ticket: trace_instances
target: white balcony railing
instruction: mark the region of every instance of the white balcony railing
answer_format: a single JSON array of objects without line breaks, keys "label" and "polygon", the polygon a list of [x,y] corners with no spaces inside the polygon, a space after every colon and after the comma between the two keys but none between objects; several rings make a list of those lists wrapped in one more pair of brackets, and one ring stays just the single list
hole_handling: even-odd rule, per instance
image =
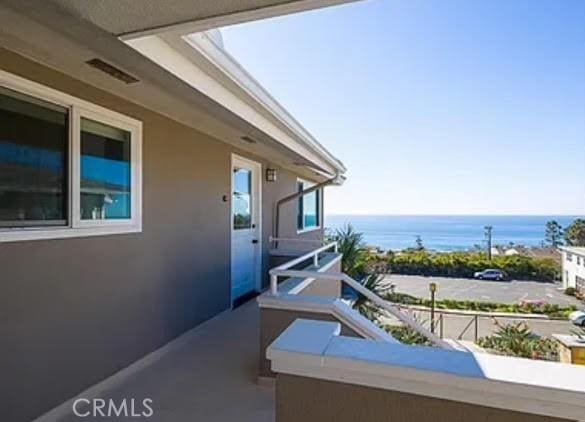
[{"label": "white balcony railing", "polygon": [[[300,256],[270,270],[270,284],[271,294],[276,295],[278,294],[278,277],[275,273],[279,271],[286,271],[295,266],[301,263],[312,259],[314,267],[318,267],[319,263],[319,255],[324,252],[329,251],[336,253],[338,252],[338,247],[337,242],[332,242],[310,251]],[[314,278],[315,276],[319,276],[319,278],[323,278],[321,273],[314,271],[308,276],[303,278]],[[278,241],[282,241],[285,239],[272,239]]]},{"label": "white balcony railing", "polygon": [[409,327],[428,339],[432,344],[443,349],[456,350],[452,345],[435,334],[423,326],[412,317],[404,312],[395,305],[383,299],[379,296],[348,275],[342,272],[336,273],[327,272],[327,273],[310,270],[297,270],[291,268],[312,258],[314,267],[318,267],[319,263],[319,254],[329,251],[338,252],[338,247],[336,242],[331,242],[274,268],[269,271],[270,277],[270,291],[273,296],[278,296],[278,279],[282,277],[295,277],[305,279],[310,278],[323,280],[340,281],[346,284],[365,297],[370,301],[396,318]]}]

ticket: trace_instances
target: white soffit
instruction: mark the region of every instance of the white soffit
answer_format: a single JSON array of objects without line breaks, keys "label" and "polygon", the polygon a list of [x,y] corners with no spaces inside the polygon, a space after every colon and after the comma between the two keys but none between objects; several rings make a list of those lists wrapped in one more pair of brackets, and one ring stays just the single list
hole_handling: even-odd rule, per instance
[{"label": "white soffit", "polygon": [[203,32],[184,37],[177,34],[170,34],[158,36],[147,36],[129,40],[125,42],[183,81],[252,125],[283,146],[297,153],[315,166],[332,174],[346,172],[344,165],[324,148],[237,63],[231,56],[218,46]]},{"label": "white soffit", "polygon": [[228,25],[320,8],[357,0],[193,0],[44,0],[50,1],[74,16],[90,22],[112,34],[119,35],[146,35],[163,32],[172,29],[180,29],[190,32],[206,30],[215,27]]},{"label": "white soffit", "polygon": [[248,97],[249,97],[260,112],[264,113],[270,118],[274,119],[287,130],[294,137],[331,163],[337,170],[342,172],[346,170],[342,163],[338,160],[315,139],[280,103],[232,56],[207,33],[197,33],[174,39],[183,45],[187,44],[198,52],[221,71],[223,79],[227,78],[231,82]]}]

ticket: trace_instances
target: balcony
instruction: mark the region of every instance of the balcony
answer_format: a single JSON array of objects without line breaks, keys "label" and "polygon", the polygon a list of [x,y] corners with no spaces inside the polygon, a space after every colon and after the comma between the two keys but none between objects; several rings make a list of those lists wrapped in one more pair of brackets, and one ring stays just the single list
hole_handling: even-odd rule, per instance
[{"label": "balcony", "polygon": [[[82,393],[77,397],[112,399],[118,403],[124,399],[152,399],[153,420],[169,422],[180,421],[296,422],[413,420],[419,422],[486,420],[510,422],[554,422],[583,420],[585,413],[585,367],[459,351],[453,344],[436,337],[392,305],[363,290],[363,286],[340,271],[340,256],[331,244],[320,247],[280,265],[271,271],[271,289],[238,309],[227,311],[203,324],[94,388]],[[428,337],[435,347],[409,346],[400,343],[355,311],[340,296],[342,282],[349,284],[398,319]],[[52,421],[78,421],[78,417],[71,413],[71,401],[60,414],[57,410],[46,416]],[[79,412],[88,411],[80,405]]]},{"label": "balcony", "polygon": [[[261,338],[265,337],[266,303],[272,313],[277,307],[270,304],[279,303],[281,308],[296,314],[296,319],[290,315],[278,334],[271,333],[274,340],[269,344],[260,342],[270,364],[270,373],[276,378],[276,422],[310,421],[361,421],[414,420],[418,422],[485,420],[504,421],[558,421],[581,420],[585,414],[585,368],[570,365],[470,352],[454,341],[443,339],[430,332],[398,307],[382,299],[347,275],[330,268],[319,272],[318,255],[324,248],[315,250],[313,269],[290,270],[290,263],[271,269],[271,291],[260,297],[261,319]],[[327,314],[327,318],[307,316],[307,312],[319,308],[303,307],[327,299],[303,295],[288,288],[290,279],[278,285],[279,277],[301,280],[317,280],[321,283],[346,283],[389,316],[423,335],[434,347],[412,346],[401,344],[391,337],[379,334],[371,322],[353,312],[348,303],[336,299],[337,308],[332,312],[322,307],[319,312]]]}]

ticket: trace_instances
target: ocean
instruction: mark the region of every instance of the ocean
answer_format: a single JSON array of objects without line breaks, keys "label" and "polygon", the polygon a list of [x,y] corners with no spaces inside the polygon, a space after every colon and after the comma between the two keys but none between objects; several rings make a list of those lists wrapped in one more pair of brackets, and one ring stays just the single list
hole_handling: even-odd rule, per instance
[{"label": "ocean", "polygon": [[575,218],[584,218],[580,216],[419,216],[397,215],[325,215],[325,227],[331,231],[342,227],[347,223],[351,223],[356,231],[363,233],[365,244],[372,246],[376,246],[386,250],[398,250],[415,246],[416,237],[420,236],[426,248],[441,251],[454,251],[471,249],[477,244],[485,248],[484,227],[488,225],[493,226],[492,236],[494,245],[498,244],[506,245],[512,242],[517,245],[532,246],[540,246],[544,240],[546,221],[555,220],[562,226],[566,228]]}]

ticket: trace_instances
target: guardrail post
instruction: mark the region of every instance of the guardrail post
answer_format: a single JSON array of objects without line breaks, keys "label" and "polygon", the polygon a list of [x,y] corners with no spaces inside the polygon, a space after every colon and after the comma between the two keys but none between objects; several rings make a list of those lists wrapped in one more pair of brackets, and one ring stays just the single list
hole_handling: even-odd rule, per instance
[{"label": "guardrail post", "polygon": [[477,343],[478,339],[478,325],[479,317],[477,314],[475,317],[475,325],[474,342]]},{"label": "guardrail post", "polygon": [[317,253],[315,253],[313,257],[313,265],[316,267],[320,266],[319,265],[319,254]]},{"label": "guardrail post", "polygon": [[444,336],[444,331],[443,327],[444,323],[444,314],[442,313],[441,312],[439,321],[440,335],[441,340]]},{"label": "guardrail post", "polygon": [[274,275],[271,275],[270,278],[270,286],[271,294],[273,295],[277,295],[278,293],[278,276]]},{"label": "guardrail post", "polygon": [[338,253],[338,243],[336,242],[334,242],[334,253]]}]

